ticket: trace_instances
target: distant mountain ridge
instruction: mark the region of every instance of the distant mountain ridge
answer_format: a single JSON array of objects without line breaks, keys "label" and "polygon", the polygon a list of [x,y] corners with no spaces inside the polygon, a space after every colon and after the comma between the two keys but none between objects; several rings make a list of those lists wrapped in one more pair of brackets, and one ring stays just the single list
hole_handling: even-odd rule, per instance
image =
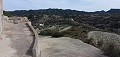
[{"label": "distant mountain ridge", "polygon": [[100,11],[91,12],[83,11],[76,10],[66,9],[54,9],[48,8],[50,9],[44,9],[32,10],[21,10],[9,11],[5,11],[8,12],[12,12],[10,13],[15,12],[23,12],[21,13],[26,12],[31,12],[32,11],[37,12],[41,12],[45,13],[46,11],[51,12],[49,11],[54,11],[55,14],[56,11],[63,12],[67,11],[67,12],[71,11],[71,13],[79,14],[86,13],[99,13],[97,12],[102,13],[120,13],[120,9],[111,9],[107,11],[102,10]]},{"label": "distant mountain ridge", "polygon": [[120,13],[120,9],[109,9],[111,10],[107,11],[109,13]]},{"label": "distant mountain ridge", "polygon": [[64,16],[69,15],[75,15],[88,14],[120,14],[120,9],[111,9],[107,11],[102,10],[100,11],[90,12],[82,11],[67,9],[40,9],[36,10],[22,10],[8,11],[4,11],[4,14],[8,16],[24,16],[35,15],[36,13],[36,15],[40,14],[53,15],[60,15]]},{"label": "distant mountain ridge", "polygon": [[44,23],[46,25],[71,25],[80,26],[82,23],[82,25],[85,24],[85,25],[93,27],[102,29],[106,31],[111,31],[118,32],[119,34],[120,30],[120,9],[111,9],[107,11],[102,10],[100,11],[90,12],[80,11],[68,9],[41,9],[37,10],[24,10],[8,11],[4,11],[4,15],[9,16],[24,16],[28,17],[31,22],[32,22],[33,26],[39,27],[39,24]]}]

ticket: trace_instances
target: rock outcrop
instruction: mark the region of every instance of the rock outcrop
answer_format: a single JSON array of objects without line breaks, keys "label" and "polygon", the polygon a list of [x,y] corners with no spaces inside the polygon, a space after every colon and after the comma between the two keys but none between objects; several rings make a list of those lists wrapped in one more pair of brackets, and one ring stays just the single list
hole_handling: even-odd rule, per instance
[{"label": "rock outcrop", "polygon": [[38,46],[41,53],[41,56],[39,57],[107,57],[105,56],[104,56],[102,52],[100,52],[102,51],[92,46],[82,42],[82,41],[76,39],[72,39],[67,37],[57,38],[43,37],[41,35],[39,41]]},{"label": "rock outcrop", "polygon": [[97,31],[92,31],[88,33],[88,43],[92,44],[93,45],[98,48],[99,48],[103,51],[108,55],[114,57],[120,57],[120,35],[119,35],[112,33],[105,32]]}]

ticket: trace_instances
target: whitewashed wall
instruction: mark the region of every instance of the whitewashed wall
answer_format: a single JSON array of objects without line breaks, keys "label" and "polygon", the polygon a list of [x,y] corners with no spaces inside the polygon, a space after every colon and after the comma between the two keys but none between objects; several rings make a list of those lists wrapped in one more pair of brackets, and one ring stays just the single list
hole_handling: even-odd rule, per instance
[{"label": "whitewashed wall", "polygon": [[0,0],[0,36],[2,32],[2,28],[3,24],[2,26],[3,21],[2,23],[2,17],[3,9],[2,0]]}]

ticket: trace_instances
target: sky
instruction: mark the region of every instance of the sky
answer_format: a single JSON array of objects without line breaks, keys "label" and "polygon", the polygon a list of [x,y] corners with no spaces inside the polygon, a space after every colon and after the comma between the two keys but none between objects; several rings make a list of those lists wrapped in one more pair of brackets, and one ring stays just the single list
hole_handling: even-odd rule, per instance
[{"label": "sky", "polygon": [[22,10],[37,9],[44,9],[53,8],[66,9],[70,9],[82,11],[93,11],[106,10],[104,11],[111,9],[111,8],[116,9],[120,9],[120,0],[4,0],[3,3],[4,10],[8,10],[6,11],[13,10],[11,11],[16,10]]}]

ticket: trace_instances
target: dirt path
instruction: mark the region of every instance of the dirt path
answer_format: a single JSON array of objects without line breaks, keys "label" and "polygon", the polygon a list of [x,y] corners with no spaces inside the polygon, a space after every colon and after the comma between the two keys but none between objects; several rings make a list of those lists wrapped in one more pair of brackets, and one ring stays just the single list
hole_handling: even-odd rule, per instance
[{"label": "dirt path", "polygon": [[[26,24],[24,23],[15,24],[11,23],[5,23],[5,25],[3,34],[7,36],[4,38],[6,38],[5,42],[6,40],[5,45],[8,45],[4,47],[10,46],[7,48],[4,49],[9,49],[7,50],[6,50],[6,52],[11,55],[11,57],[28,57],[32,57],[31,53],[33,42],[33,40],[34,38],[32,33]],[[1,56],[4,57],[10,57],[8,54],[8,56]],[[12,52],[13,51],[14,49],[14,52]],[[10,52],[7,52],[8,51],[10,51]]]}]

